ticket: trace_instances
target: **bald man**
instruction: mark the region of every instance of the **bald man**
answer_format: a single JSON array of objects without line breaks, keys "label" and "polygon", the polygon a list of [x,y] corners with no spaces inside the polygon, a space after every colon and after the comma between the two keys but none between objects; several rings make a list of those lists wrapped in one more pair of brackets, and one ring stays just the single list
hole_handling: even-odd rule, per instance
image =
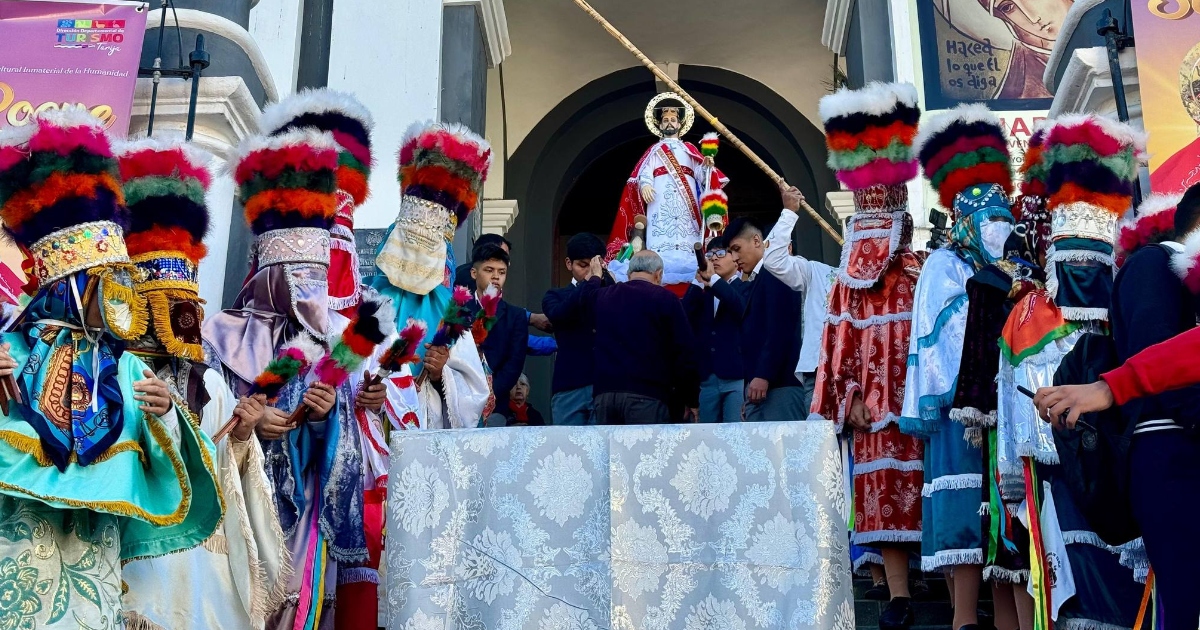
[{"label": "bald man", "polygon": [[[599,257],[593,258],[588,280],[581,286],[583,306],[592,313],[595,324],[595,355],[594,411],[597,424],[658,424],[695,420],[699,391],[699,378],[692,333],[680,300],[669,290],[662,287],[663,261],[656,253],[643,249],[629,260],[628,281],[601,288],[602,269]],[[672,401],[688,410],[675,416],[670,411]]]}]

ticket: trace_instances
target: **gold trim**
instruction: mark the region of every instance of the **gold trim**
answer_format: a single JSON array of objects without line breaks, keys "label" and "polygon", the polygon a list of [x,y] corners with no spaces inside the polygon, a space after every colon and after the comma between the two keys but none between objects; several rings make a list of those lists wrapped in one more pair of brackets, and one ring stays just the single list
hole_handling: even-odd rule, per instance
[{"label": "gold trim", "polygon": [[[30,436],[14,431],[0,431],[0,440],[17,450],[33,457],[39,466],[46,467],[55,466],[45,451],[40,438]],[[93,464],[102,463],[124,452],[136,452],[143,467],[147,462],[146,455],[141,447],[136,441],[126,440],[112,445],[93,460]],[[78,464],[78,455],[72,451],[67,461],[72,464]]]},{"label": "gold trim", "polygon": [[171,291],[164,290],[150,293],[145,295],[152,317],[155,337],[172,356],[184,358],[196,362],[204,362],[204,352],[201,344],[190,344],[178,339],[171,325],[169,298],[178,296]]},{"label": "gold trim", "polygon": [[31,498],[46,503],[59,503],[73,508],[86,509],[142,520],[152,525],[163,527],[177,525],[183,522],[191,506],[192,494],[191,484],[187,482],[186,469],[177,451],[172,448],[170,437],[158,418],[144,412],[142,413],[151,436],[165,452],[173,467],[182,495],[179,506],[170,515],[156,516],[149,513],[145,509],[125,501],[84,501],[34,493],[4,481],[0,481],[0,489],[12,494]]},{"label": "gold trim", "polygon": [[680,138],[689,132],[694,123],[695,111],[680,95],[672,91],[658,93],[647,105],[644,115],[644,120],[647,127],[655,136],[662,138],[654,112],[655,107],[662,101],[668,99],[673,99],[681,103],[684,113],[680,131],[676,137]]},{"label": "gold trim", "polygon": [[99,266],[130,262],[123,236],[122,228],[116,223],[109,221],[95,221],[77,225],[51,233],[32,244],[29,249],[33,262],[33,274],[42,286],[80,271]]},{"label": "gold trim", "polygon": [[[129,271],[135,286],[141,272],[131,265],[89,268],[87,272],[90,277],[97,279],[99,283],[95,298],[99,298],[106,327],[116,336],[127,341],[133,341],[146,334],[149,322],[149,311],[145,298],[132,288],[121,284],[115,277],[115,270]],[[121,329],[118,322],[125,315],[116,311],[114,303],[123,303],[129,306],[129,328]]]}]

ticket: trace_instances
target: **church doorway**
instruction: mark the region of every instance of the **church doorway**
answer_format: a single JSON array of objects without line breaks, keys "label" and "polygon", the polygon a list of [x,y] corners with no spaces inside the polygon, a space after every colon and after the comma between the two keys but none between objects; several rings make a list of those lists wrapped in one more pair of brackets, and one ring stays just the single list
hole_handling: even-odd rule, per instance
[{"label": "church doorway", "polygon": [[[607,241],[622,189],[641,155],[655,140],[642,122],[643,111],[658,89],[649,70],[639,67],[615,72],[590,82],[560,102],[527,134],[507,161],[504,178],[505,198],[518,200],[520,212],[507,235],[514,247],[514,263],[505,288],[506,300],[539,312],[544,291],[570,282],[563,264],[566,240],[579,231],[591,231]],[[799,187],[813,206],[822,209],[826,193],[839,189],[833,174],[827,166],[823,132],[778,93],[749,77],[719,68],[683,65],[679,67],[678,82],[791,184]],[[747,216],[765,230],[771,228],[782,206],[776,185],[728,142],[723,142],[716,163],[729,177],[730,216]],[[841,248],[809,217],[802,215],[793,240],[794,252],[834,264]],[[530,358],[526,370],[535,386],[530,398],[538,408],[548,409],[551,360]],[[695,142],[711,127],[699,118],[685,139]]]}]

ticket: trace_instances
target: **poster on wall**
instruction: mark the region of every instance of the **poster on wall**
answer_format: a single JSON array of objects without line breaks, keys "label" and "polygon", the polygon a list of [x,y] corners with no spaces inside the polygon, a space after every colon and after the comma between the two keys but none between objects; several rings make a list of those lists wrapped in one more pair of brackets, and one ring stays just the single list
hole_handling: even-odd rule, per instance
[{"label": "poster on wall", "polygon": [[70,2],[54,0],[0,0],[0,39],[4,51],[0,58],[0,129],[27,124],[35,112],[66,106],[86,108],[103,121],[111,132],[119,136],[127,134],[147,18],[145,3],[120,1],[96,2]]},{"label": "poster on wall", "polygon": [[1075,0],[917,0],[926,110],[946,109],[965,102],[983,102],[995,111],[1034,110],[1049,110],[1052,98],[1042,81],[1048,59],[1062,24]]},{"label": "poster on wall", "polygon": [[1132,5],[1133,28],[1136,39],[1138,79],[1144,127],[1149,134],[1150,172],[1151,187],[1154,192],[1177,193],[1200,181],[1200,15],[1187,0],[1171,3],[1146,0],[1133,0]]},{"label": "poster on wall", "polygon": [[[142,2],[111,1],[102,3],[49,0],[0,0],[0,130],[27,125],[36,112],[65,107],[85,108],[101,119],[114,135],[123,136],[127,133],[146,23],[146,5]],[[22,255],[9,239],[0,239],[0,301],[18,302],[25,276],[21,271]]]}]

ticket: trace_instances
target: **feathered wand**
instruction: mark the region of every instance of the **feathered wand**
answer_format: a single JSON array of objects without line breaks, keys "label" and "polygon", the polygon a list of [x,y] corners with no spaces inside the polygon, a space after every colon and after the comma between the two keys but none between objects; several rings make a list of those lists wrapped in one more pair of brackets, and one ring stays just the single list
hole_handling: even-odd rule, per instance
[{"label": "feathered wand", "polygon": [[[301,333],[281,346],[276,356],[268,364],[262,373],[253,380],[247,396],[264,395],[268,402],[274,402],[279,396],[284,385],[293,378],[305,372],[321,357],[324,350],[308,333]],[[237,426],[241,419],[233,415],[213,437],[213,442],[218,443]]]},{"label": "feathered wand", "polygon": [[[376,295],[364,296],[352,320],[343,331],[341,337],[326,356],[321,359],[313,369],[318,381],[336,388],[342,385],[374,352],[377,346],[395,331],[395,312],[390,299]],[[307,412],[307,406],[300,403],[289,417],[290,424],[297,424]]]},{"label": "feathered wand", "polygon": [[477,347],[481,347],[497,320],[497,313],[502,294],[494,285],[489,285],[488,290],[479,298],[480,308],[471,326],[472,335]]},{"label": "feathered wand", "polygon": [[[476,314],[471,307],[471,294],[466,288],[459,286],[454,289],[451,300],[447,305],[440,323],[429,345],[433,347],[441,347],[452,348],[465,332],[472,328]],[[428,372],[422,371],[417,378],[417,383],[422,384],[428,377]]]},{"label": "feathered wand", "polygon": [[418,352],[421,343],[427,332],[427,327],[425,323],[414,318],[409,318],[404,329],[402,329],[398,337],[379,359],[379,369],[373,374],[364,380],[364,389],[377,385],[392,374],[399,371],[407,364],[414,364],[419,362]]}]

